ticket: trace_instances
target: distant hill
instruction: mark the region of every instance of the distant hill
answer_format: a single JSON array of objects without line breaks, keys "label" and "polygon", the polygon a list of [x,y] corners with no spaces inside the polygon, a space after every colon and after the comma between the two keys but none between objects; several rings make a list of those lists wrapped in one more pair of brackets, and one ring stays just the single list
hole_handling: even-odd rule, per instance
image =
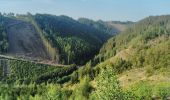
[{"label": "distant hill", "polygon": [[114,35],[124,31],[131,25],[134,23],[129,21],[127,22],[113,21],[106,21],[98,20],[100,21],[95,21],[85,18],[82,18],[78,19],[79,22],[92,27],[104,33]]}]

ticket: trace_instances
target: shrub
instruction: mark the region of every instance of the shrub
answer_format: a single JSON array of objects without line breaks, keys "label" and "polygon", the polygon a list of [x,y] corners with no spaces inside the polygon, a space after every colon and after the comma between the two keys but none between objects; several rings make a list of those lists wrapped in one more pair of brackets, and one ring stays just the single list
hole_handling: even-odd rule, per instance
[{"label": "shrub", "polygon": [[97,86],[96,90],[93,92],[92,97],[93,99],[100,100],[115,100],[119,99],[120,100],[124,99],[124,95],[122,90],[116,77],[114,73],[113,68],[112,70],[109,66],[109,68],[106,68],[106,70],[102,70],[100,74],[98,76],[96,80]]}]

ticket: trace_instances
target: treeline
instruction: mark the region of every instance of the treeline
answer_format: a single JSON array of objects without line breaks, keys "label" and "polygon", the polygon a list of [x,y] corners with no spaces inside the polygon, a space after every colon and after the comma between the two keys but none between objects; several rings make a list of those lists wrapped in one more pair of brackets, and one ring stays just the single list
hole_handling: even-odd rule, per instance
[{"label": "treeline", "polygon": [[132,24],[133,24],[133,22],[127,21],[128,22],[113,21],[101,21],[103,20],[94,21],[90,19],[84,18],[79,18],[78,21],[83,24],[90,26],[102,32],[103,33],[113,35],[115,35],[121,32],[122,31],[123,31],[129,26]]},{"label": "treeline", "polygon": [[60,55],[61,53],[60,58],[63,60],[61,60],[63,64],[71,64],[69,63],[83,64],[88,61],[91,57],[93,55],[96,53],[97,49],[92,50],[92,48],[96,48],[85,41],[76,37],[56,37],[56,39],[58,46],[56,47],[59,47]]},{"label": "treeline", "polygon": [[78,68],[74,65],[62,66],[58,66],[46,65],[33,62],[28,61],[14,60],[4,60],[4,63],[2,60],[1,63],[0,68],[2,73],[1,74],[5,71],[7,72],[5,76],[3,75],[1,75],[1,81],[6,82],[9,84],[11,84],[17,82],[20,84],[24,84],[37,83],[37,84],[42,83],[63,83],[67,82],[71,80],[70,78],[66,80],[65,78],[67,77],[71,77],[68,75],[70,75]]},{"label": "treeline", "polygon": [[4,24],[4,18],[0,13],[0,53],[6,53],[8,49],[9,44],[8,43],[6,31]]},{"label": "treeline", "polygon": [[89,19],[83,18],[81,18],[77,20],[79,21],[79,22],[86,25],[93,27],[102,32],[106,34],[109,34],[114,35],[120,32],[119,30],[114,27],[109,26],[107,23],[101,20],[97,21],[94,21]]}]

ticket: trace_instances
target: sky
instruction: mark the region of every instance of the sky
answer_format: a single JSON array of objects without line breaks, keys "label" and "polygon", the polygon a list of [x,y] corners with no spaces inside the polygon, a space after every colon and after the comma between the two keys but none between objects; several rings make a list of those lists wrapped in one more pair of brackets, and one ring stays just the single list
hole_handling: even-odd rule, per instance
[{"label": "sky", "polygon": [[6,12],[7,13],[11,12],[21,14],[25,14],[29,12],[33,14],[37,13],[59,15],[66,15],[71,17],[75,19],[77,19],[81,17],[89,18],[95,20],[99,20],[99,19],[107,21],[113,20],[114,21],[137,21],[142,19],[148,16],[159,15],[165,15],[170,14],[170,0],[0,0],[0,12],[2,13]]}]

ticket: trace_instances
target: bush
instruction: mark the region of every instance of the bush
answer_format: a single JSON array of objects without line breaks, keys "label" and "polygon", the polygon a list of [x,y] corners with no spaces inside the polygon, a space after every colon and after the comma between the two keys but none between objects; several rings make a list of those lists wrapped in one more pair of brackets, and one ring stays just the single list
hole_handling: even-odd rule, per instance
[{"label": "bush", "polygon": [[71,97],[71,99],[76,100],[85,100],[89,99],[89,96],[92,90],[93,89],[91,85],[89,84],[90,80],[89,76],[84,77],[82,80],[81,80],[79,85],[78,85],[76,89],[75,88]]},{"label": "bush", "polygon": [[124,94],[115,75],[113,69],[112,70],[109,66],[109,68],[106,68],[106,70],[102,70],[100,74],[98,76],[96,80],[97,86],[96,85],[96,90],[94,91],[92,95],[92,99],[101,100],[117,100],[117,99],[121,100],[125,99]]}]

